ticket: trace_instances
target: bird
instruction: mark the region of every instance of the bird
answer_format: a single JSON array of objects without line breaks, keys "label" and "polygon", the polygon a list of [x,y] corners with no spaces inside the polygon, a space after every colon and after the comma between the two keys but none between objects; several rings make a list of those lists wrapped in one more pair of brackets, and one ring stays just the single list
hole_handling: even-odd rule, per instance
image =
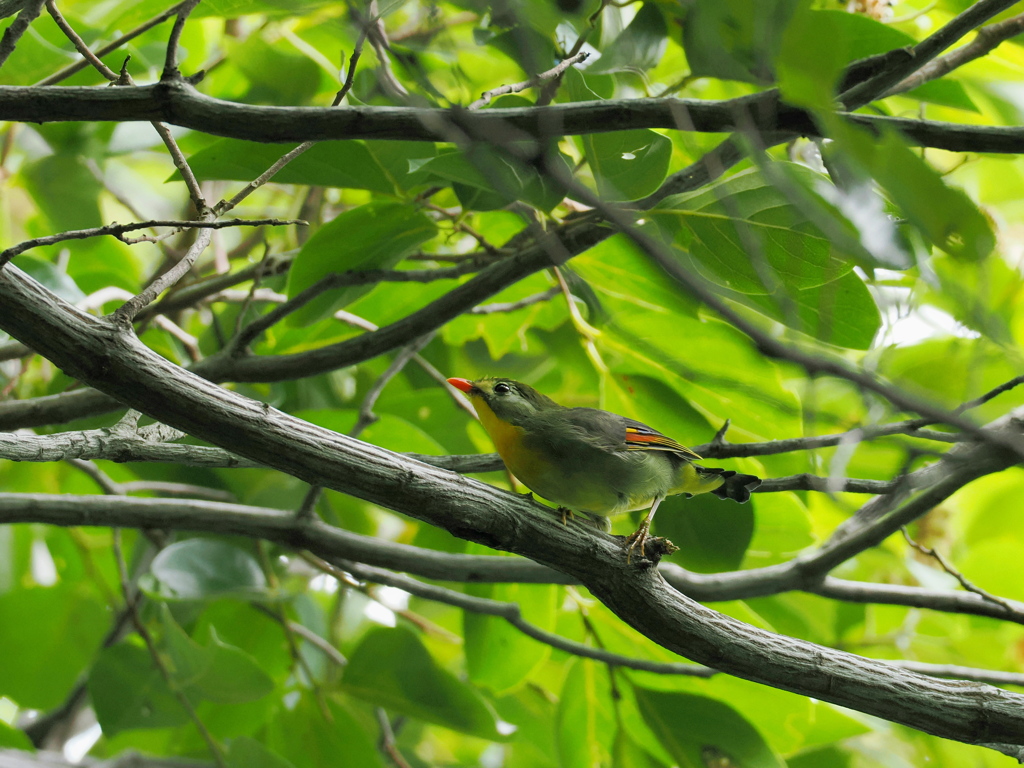
[{"label": "bird", "polygon": [[649,509],[638,529],[626,539],[628,563],[636,549],[643,558],[651,524],[660,503],[669,495],[684,494],[688,497],[706,492],[744,504],[762,481],[756,476],[694,463],[702,457],[680,443],[645,424],[614,413],[592,408],[563,406],[527,385],[508,378],[487,377],[473,381],[462,378],[447,378],[448,383],[468,396],[507,469],[533,492],[565,509],[579,511],[600,519],[636,510]]}]

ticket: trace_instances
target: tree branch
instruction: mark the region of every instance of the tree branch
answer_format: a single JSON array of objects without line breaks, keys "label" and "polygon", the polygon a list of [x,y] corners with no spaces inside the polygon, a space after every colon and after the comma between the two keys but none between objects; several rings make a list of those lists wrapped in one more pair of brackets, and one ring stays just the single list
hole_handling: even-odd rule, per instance
[{"label": "tree branch", "polygon": [[1024,697],[976,683],[948,682],[912,673],[887,664],[757,629],[694,602],[668,586],[655,569],[628,565],[618,540],[580,526],[563,526],[555,515],[524,498],[499,491],[471,479],[428,466],[310,424],[219,387],[170,363],[108,321],[90,316],[65,303],[10,264],[0,274],[0,327],[60,365],[68,374],[100,388],[151,417],[310,483],[347,493],[441,527],[462,538],[529,557],[578,580],[617,615],[652,640],[692,660],[747,679],[846,706],[948,738],[976,744],[1024,745]]}]

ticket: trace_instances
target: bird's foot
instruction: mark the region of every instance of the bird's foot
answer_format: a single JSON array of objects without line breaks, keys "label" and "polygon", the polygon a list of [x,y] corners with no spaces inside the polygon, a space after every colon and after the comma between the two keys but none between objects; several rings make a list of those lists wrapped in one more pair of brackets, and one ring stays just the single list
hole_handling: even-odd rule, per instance
[{"label": "bird's foot", "polygon": [[573,510],[563,506],[559,506],[557,511],[561,516],[561,520],[563,525],[567,525],[567,520],[574,520],[575,516]]},{"label": "bird's foot", "polygon": [[658,563],[662,557],[672,554],[679,549],[671,541],[663,537],[649,537],[649,525],[643,524],[634,533],[625,538],[624,543],[627,554],[627,564],[631,564],[633,553],[639,546],[639,559],[644,561],[644,567],[649,567]]}]

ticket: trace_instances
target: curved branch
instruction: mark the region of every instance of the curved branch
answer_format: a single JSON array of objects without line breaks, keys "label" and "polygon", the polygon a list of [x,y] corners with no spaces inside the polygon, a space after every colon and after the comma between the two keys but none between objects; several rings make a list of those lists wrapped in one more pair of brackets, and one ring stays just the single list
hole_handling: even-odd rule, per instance
[{"label": "curved branch", "polygon": [[425,465],[310,424],[215,385],[170,363],[109,322],[89,315],[65,303],[10,264],[0,274],[0,327],[40,352],[71,375],[104,390],[134,408],[169,425],[314,484],[347,493],[438,526],[459,537],[526,556],[578,580],[618,616],[653,641],[692,660],[747,679],[856,709],[937,735],[974,744],[1024,745],[1024,697],[977,683],[950,682],[913,673],[884,663],[761,630],[707,608],[671,588],[655,569],[628,565],[618,540],[580,526],[563,526],[550,511],[514,494],[504,493],[469,478]]},{"label": "curved branch", "polygon": [[[263,142],[298,142],[315,140],[372,139],[444,141],[450,126],[470,129],[475,135],[516,132],[526,137],[545,138],[649,128],[718,133],[731,132],[741,124],[763,132],[817,136],[821,131],[805,111],[776,103],[774,92],[724,101],[654,98],[580,102],[539,107],[504,108],[470,112],[462,109],[433,109],[406,107],[347,107],[339,108],[250,106],[206,97],[181,80],[133,88],[39,87],[0,86],[0,120],[27,122],[91,121],[96,122],[159,121],[223,137]],[[913,145],[965,152],[1024,153],[1024,129],[1018,127],[974,126],[927,120],[873,116],[843,112],[844,119],[875,131],[894,127]]]}]

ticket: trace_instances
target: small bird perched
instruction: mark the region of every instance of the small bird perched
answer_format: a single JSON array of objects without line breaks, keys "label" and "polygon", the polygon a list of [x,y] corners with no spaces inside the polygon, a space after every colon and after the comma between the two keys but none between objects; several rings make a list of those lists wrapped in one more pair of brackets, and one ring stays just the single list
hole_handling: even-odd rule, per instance
[{"label": "small bird perched", "polygon": [[604,517],[641,509],[651,508],[638,529],[627,538],[627,560],[638,546],[642,557],[651,523],[660,503],[668,496],[682,493],[688,496],[708,492],[743,504],[762,481],[755,476],[693,464],[700,455],[640,422],[610,412],[589,408],[562,406],[527,385],[506,378],[485,378],[474,381],[449,377],[448,383],[467,394],[508,470],[535,493],[566,508]]}]

